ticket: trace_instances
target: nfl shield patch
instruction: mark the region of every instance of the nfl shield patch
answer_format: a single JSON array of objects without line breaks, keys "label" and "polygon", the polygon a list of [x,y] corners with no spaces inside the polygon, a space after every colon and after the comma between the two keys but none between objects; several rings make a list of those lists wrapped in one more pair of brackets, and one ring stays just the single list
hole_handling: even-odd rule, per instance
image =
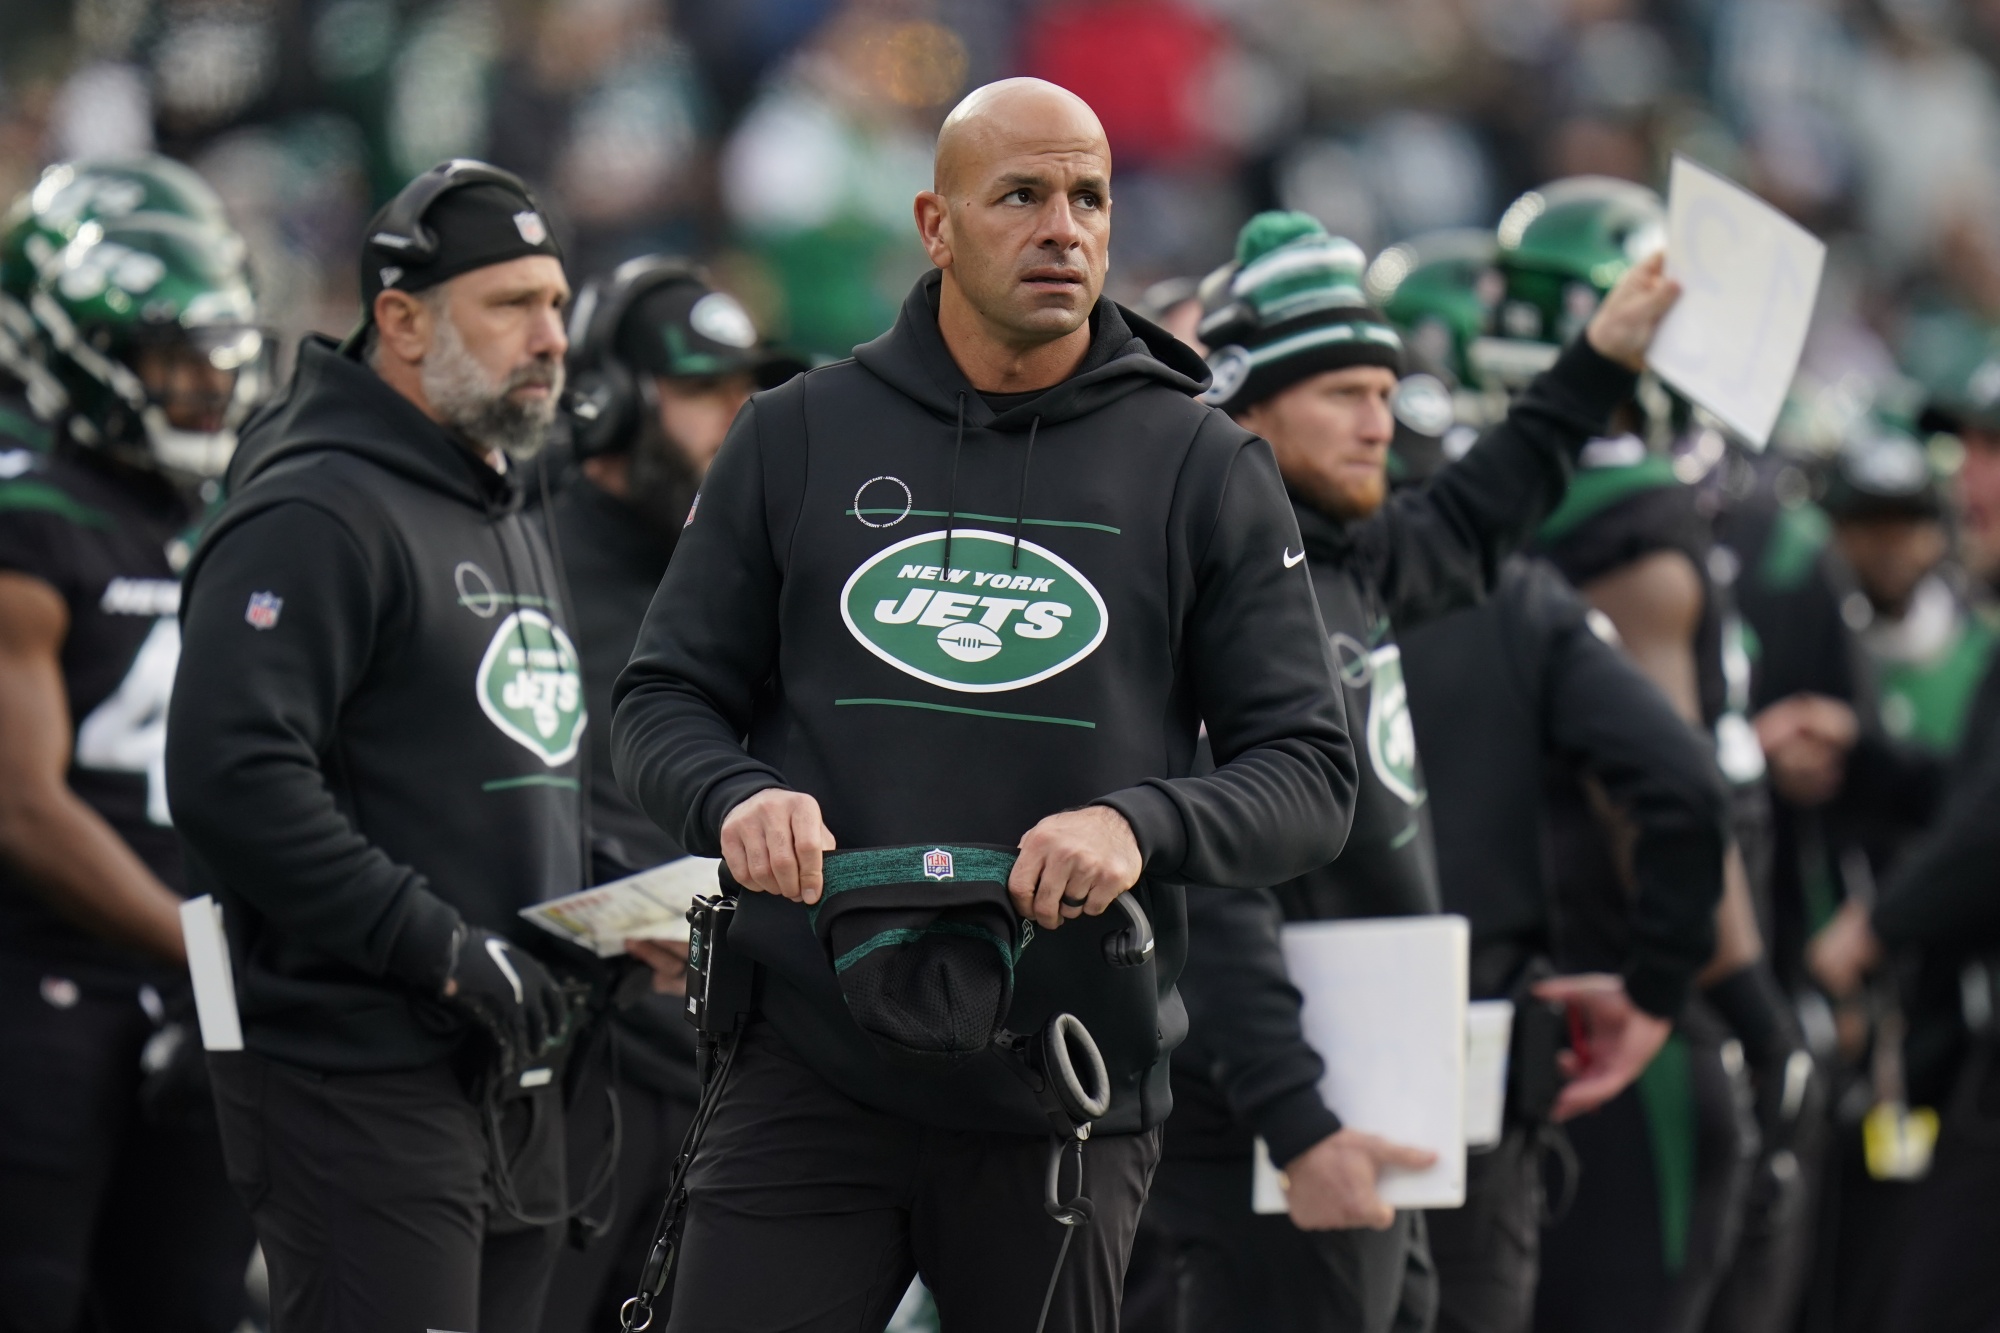
[{"label": "nfl shield patch", "polygon": [[954,877],[953,857],[951,853],[941,849],[932,849],[924,854],[923,869],[926,877],[935,880],[946,880]]},{"label": "nfl shield patch", "polygon": [[269,592],[255,592],[250,597],[245,614],[245,621],[259,631],[273,629],[279,621],[284,598]]},{"label": "nfl shield patch", "polygon": [[523,241],[528,245],[537,246],[544,244],[548,237],[546,224],[540,214],[532,210],[526,210],[513,215],[513,221]]}]

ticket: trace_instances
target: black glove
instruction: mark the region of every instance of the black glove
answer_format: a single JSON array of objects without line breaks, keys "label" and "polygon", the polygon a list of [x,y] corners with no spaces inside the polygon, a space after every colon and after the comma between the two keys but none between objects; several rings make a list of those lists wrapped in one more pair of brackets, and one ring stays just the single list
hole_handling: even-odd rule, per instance
[{"label": "black glove", "polygon": [[461,925],[453,933],[451,960],[442,997],[445,1003],[467,1015],[487,1033],[498,1049],[501,1078],[507,1078],[530,1066],[567,1037],[569,1012],[562,990],[553,976],[536,960],[496,933],[477,927]]}]

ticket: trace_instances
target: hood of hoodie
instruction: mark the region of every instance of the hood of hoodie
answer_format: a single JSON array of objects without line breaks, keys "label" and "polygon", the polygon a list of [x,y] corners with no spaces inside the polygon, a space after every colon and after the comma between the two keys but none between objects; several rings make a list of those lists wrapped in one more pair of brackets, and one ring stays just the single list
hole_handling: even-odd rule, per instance
[{"label": "hood of hoodie", "polygon": [[333,340],[313,334],[301,341],[296,368],[286,395],[258,413],[245,428],[226,477],[226,490],[234,495],[281,460],[327,449],[355,454],[423,486],[488,512],[510,510],[521,502],[515,467],[504,475],[492,469],[366,365],[340,355]]},{"label": "hood of hoodie", "polygon": [[1207,366],[1193,350],[1156,325],[1109,300],[1101,298],[1091,313],[1092,342],[1076,373],[1031,399],[996,414],[969,382],[952,357],[938,328],[937,315],[943,273],[932,269],[913,286],[894,325],[887,333],[855,349],[855,360],[879,378],[945,420],[954,420],[962,404],[967,427],[1026,432],[1037,417],[1044,427],[1090,413],[1151,383],[1165,384],[1193,397],[1205,391],[1210,382]]}]

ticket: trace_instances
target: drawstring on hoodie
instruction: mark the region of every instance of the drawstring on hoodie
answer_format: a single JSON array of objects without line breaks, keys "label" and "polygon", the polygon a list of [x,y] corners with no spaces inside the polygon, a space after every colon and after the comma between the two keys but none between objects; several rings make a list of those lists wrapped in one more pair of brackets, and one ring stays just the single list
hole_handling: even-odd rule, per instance
[{"label": "drawstring on hoodie", "polygon": [[1032,462],[1033,452],[1041,416],[1037,414],[1032,420],[1021,476],[1021,481],[1017,504],[1017,514],[1014,525],[1014,538],[1010,568],[1018,569],[1020,549],[1025,510],[1025,499]]},{"label": "drawstring on hoodie", "polygon": [[955,504],[956,484],[964,436],[965,392],[961,389],[956,396],[957,407],[954,452],[948,492],[947,523],[942,563],[945,583],[950,583],[952,538],[956,515]]},{"label": "drawstring on hoodie", "polygon": [[[953,459],[948,492],[947,523],[942,561],[944,582],[950,583],[952,541],[956,518],[956,486],[964,439],[965,392],[960,390],[957,395],[957,411]],[[1034,448],[1041,418],[1038,414],[1032,418],[1017,500],[1017,513],[1013,524],[1014,536],[1010,567],[1018,570],[1025,511],[1025,501]]]}]

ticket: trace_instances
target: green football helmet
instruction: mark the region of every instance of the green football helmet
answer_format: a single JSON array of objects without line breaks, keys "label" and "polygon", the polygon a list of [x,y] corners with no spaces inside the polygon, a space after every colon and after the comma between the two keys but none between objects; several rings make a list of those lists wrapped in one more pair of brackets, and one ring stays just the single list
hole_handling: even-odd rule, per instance
[{"label": "green football helmet", "polygon": [[223,473],[236,446],[236,429],[262,395],[267,377],[266,341],[259,326],[241,238],[225,227],[168,214],[141,213],[83,223],[69,243],[42,265],[28,303],[48,343],[47,360],[71,399],[66,429],[74,439],[184,478],[213,478]]},{"label": "green football helmet", "polygon": [[1475,229],[1455,229],[1428,233],[1391,246],[1376,257],[1367,269],[1364,286],[1369,303],[1384,312],[1403,334],[1408,344],[1434,367],[1448,371],[1462,387],[1477,384],[1468,356],[1473,343],[1488,331],[1503,288],[1495,262],[1497,246],[1491,233]]},{"label": "green football helmet", "polygon": [[1497,264],[1504,285],[1491,335],[1475,342],[1470,357],[1482,378],[1517,387],[1553,363],[1562,348],[1582,331],[1604,296],[1633,265],[1665,246],[1666,212],[1659,195],[1644,186],[1608,177],[1582,176],[1562,179],[1520,196],[1504,213],[1496,230]]},{"label": "green football helmet", "polygon": [[45,366],[43,339],[27,309],[40,267],[56,255],[86,223],[144,212],[169,214],[223,228],[228,227],[219,195],[197,174],[180,163],[156,154],[53,165],[45,170],[33,188],[18,198],[0,220],[0,371],[23,384],[35,412],[52,420],[69,404],[58,380]]},{"label": "green football helmet", "polygon": [[0,294],[26,304],[40,268],[75,237],[84,224],[143,213],[166,214],[225,229],[229,226],[222,203],[215,191],[192,169],[165,157],[148,155],[129,158],[96,160],[54,165],[45,170],[35,186],[15,202],[0,225]]}]

